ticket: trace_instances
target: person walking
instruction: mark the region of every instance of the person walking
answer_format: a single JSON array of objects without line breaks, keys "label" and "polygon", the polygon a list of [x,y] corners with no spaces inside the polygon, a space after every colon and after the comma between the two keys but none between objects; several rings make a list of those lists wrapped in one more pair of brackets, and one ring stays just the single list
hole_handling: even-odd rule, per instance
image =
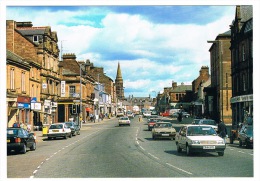
[{"label": "person walking", "polygon": [[218,123],[218,128],[219,136],[224,139],[225,144],[226,143],[227,129],[225,124],[221,119],[219,125]]}]

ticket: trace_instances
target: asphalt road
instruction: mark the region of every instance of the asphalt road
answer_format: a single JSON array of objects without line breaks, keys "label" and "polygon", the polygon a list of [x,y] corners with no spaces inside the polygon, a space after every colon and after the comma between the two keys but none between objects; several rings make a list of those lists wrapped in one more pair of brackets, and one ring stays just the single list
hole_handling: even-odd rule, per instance
[{"label": "asphalt road", "polygon": [[[99,124],[84,125],[81,131],[81,134],[66,140],[45,140],[39,143],[36,151],[29,151],[25,154],[13,154],[7,156],[7,172],[8,178],[104,178],[127,178],[182,177],[253,177],[253,160],[254,156],[253,149],[242,148],[235,144],[230,145],[228,144],[223,157],[217,155],[217,153],[211,153],[195,154],[191,156],[186,156],[185,152],[177,153],[175,142],[167,139],[161,140],[152,140],[151,132],[147,130],[146,119],[141,122],[136,118],[132,121],[131,126],[118,126],[117,119],[112,119]],[[176,121],[176,128],[180,127]]]}]

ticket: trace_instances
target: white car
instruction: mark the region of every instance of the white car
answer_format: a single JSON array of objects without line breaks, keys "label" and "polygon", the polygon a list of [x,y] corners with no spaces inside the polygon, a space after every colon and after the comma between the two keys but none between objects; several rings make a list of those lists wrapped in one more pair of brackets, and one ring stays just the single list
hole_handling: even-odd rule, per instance
[{"label": "white car", "polygon": [[187,125],[182,127],[176,135],[175,140],[177,147],[177,152],[181,152],[182,150],[186,150],[186,155],[191,155],[193,151],[194,152],[217,152],[219,156],[223,156],[226,145],[223,139],[217,135],[216,131],[210,126],[206,125]]},{"label": "white car", "polygon": [[53,123],[55,124],[51,124],[48,130],[48,131],[47,135],[48,139],[54,138],[55,139],[58,137],[64,137],[64,139],[67,139],[67,137],[72,137],[71,129],[65,124],[67,123]]},{"label": "white car", "polygon": [[131,122],[129,118],[127,117],[120,117],[118,120],[119,126],[124,125],[129,125],[130,127]]},{"label": "white car", "polygon": [[146,117],[150,117],[151,116],[151,112],[149,111],[147,111],[143,113],[143,115],[146,119]]}]

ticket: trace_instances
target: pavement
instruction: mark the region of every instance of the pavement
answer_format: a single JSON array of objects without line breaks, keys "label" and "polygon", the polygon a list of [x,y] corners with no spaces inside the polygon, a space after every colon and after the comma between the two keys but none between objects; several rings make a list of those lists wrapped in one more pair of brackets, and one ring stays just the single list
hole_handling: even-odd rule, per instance
[{"label": "pavement", "polygon": [[[95,123],[90,121],[85,122],[87,123],[82,123],[81,131],[82,130],[86,130],[90,128],[91,128],[92,125],[104,124],[103,123],[108,121],[111,120],[115,120],[116,118],[117,117],[113,117],[110,119],[106,119],[106,118],[101,121],[96,121]],[[43,142],[46,138],[47,140],[47,136],[43,134],[43,131],[33,131],[34,134],[35,132],[36,139],[36,143]]]}]

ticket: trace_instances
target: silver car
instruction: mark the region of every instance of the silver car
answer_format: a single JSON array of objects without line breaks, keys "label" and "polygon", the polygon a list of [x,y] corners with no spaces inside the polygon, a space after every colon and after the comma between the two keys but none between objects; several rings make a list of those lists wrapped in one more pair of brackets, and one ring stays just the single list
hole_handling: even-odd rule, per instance
[{"label": "silver car", "polygon": [[210,126],[206,125],[187,125],[182,127],[176,135],[175,140],[177,147],[177,151],[180,152],[183,150],[186,150],[186,155],[191,155],[193,151],[194,152],[217,152],[219,156],[223,156],[226,145],[223,139],[217,135],[216,131]]}]

